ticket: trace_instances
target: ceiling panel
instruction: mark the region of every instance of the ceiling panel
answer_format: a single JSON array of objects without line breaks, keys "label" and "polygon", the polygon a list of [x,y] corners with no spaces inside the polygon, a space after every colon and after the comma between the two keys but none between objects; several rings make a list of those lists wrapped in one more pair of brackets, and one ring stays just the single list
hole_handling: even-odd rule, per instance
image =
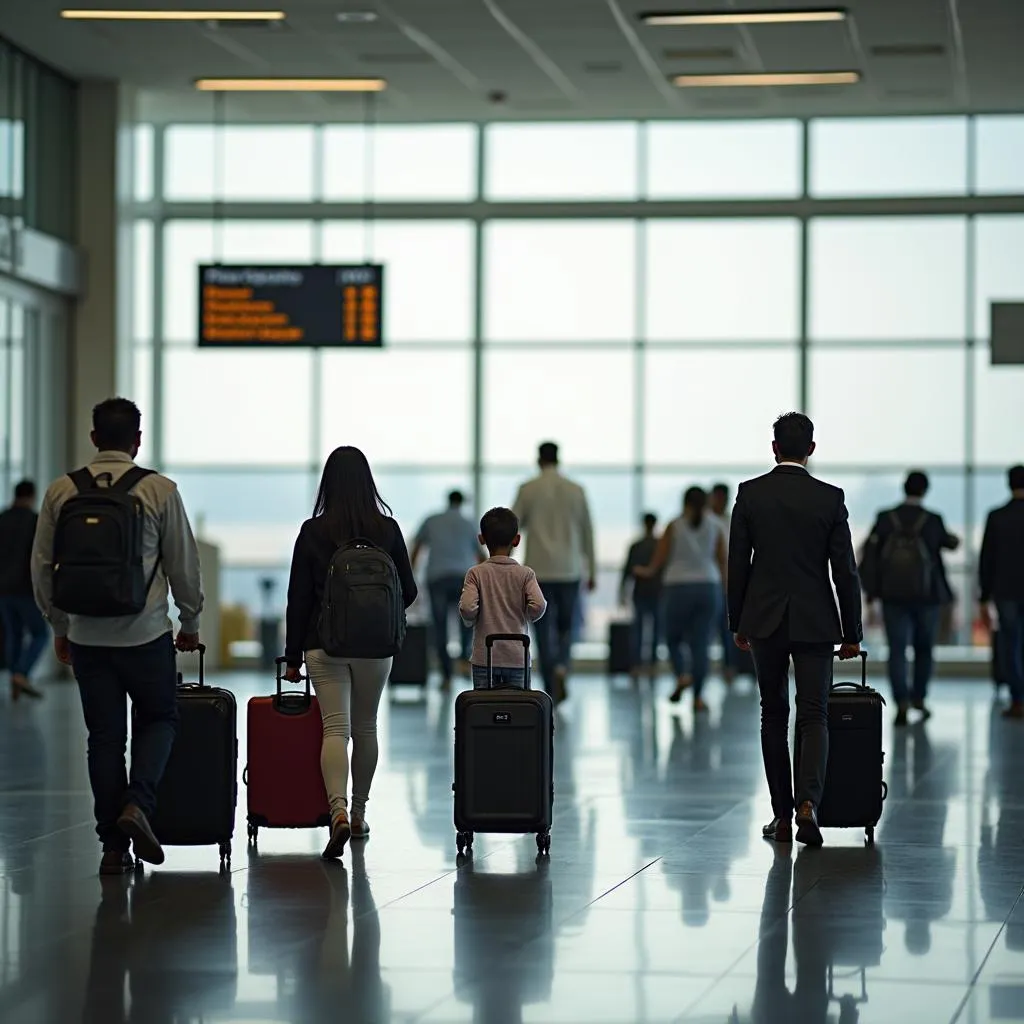
[{"label": "ceiling panel", "polygon": [[[0,3],[0,33],[76,78],[116,78],[140,89],[142,114],[159,119],[210,119],[212,98],[195,94],[191,84],[197,77],[245,75],[383,75],[390,89],[373,101],[374,116],[384,120],[764,116],[1024,110],[1024,64],[1018,53],[1024,34],[1024,0],[844,0],[851,15],[846,23],[745,27],[647,27],[637,20],[641,10],[674,6],[666,0],[290,0],[280,0],[289,17],[283,28],[165,24],[104,24],[62,22],[58,0]],[[860,69],[865,79],[855,87],[678,91],[666,84],[672,74],[772,70],[833,70]],[[239,120],[351,120],[365,117],[367,105],[359,96],[232,96],[223,106]],[[339,23],[335,15],[342,10],[373,9],[379,17],[368,24]],[[728,0],[686,0],[682,7],[728,11]],[[759,7],[821,6],[820,0],[764,0]],[[194,0],[197,7],[253,6],[252,0]],[[137,5],[160,6],[156,0],[133,0]]]}]

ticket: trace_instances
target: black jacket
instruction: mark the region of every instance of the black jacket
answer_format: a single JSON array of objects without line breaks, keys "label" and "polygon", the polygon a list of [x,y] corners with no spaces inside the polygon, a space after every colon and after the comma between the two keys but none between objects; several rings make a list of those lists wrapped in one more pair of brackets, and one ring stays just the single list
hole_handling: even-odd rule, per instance
[{"label": "black jacket", "polygon": [[624,588],[631,580],[633,584],[633,601],[653,601],[659,597],[661,590],[661,574],[652,578],[641,578],[633,576],[633,570],[638,567],[646,567],[652,561],[658,542],[658,538],[645,536],[631,545],[623,568],[620,587]]},{"label": "black jacket", "polygon": [[1024,601],[1024,498],[1015,498],[1005,505],[990,512],[987,520],[979,559],[980,597],[983,602],[993,600]]},{"label": "black jacket", "polygon": [[[881,553],[887,540],[896,531],[892,519],[893,512],[897,516],[905,529],[912,529],[923,513],[927,517],[921,529],[921,539],[931,555],[933,564],[932,581],[932,592],[925,604],[944,605],[953,601],[953,593],[948,581],[942,557],[942,550],[954,550],[959,546],[960,540],[948,531],[940,515],[924,509],[920,504],[905,504],[880,512],[868,541],[867,548],[873,547],[876,552]],[[871,592],[874,573],[865,573],[865,584],[870,600],[877,599],[880,595]]]},{"label": "black jacket", "polygon": [[[324,589],[331,560],[339,545],[330,537],[323,517],[304,521],[294,548],[288,591],[286,622],[286,656],[291,667],[301,665],[304,652],[322,647],[318,626]],[[404,602],[406,609],[415,601],[418,591],[405,542],[398,524],[392,518],[384,518],[379,536],[366,537],[388,552],[395,564],[402,588]]]},{"label": "black jacket", "polygon": [[[789,640],[799,643],[860,643],[862,636],[860,586],[843,490],[818,480],[798,466],[783,465],[740,486],[731,522],[728,588],[730,630],[753,639],[766,639],[777,631],[788,613]],[[829,575],[830,565],[838,601],[838,610]]]},{"label": "black jacket", "polygon": [[31,555],[38,516],[31,508],[13,506],[0,514],[0,596],[32,597],[33,591],[31,576]]}]

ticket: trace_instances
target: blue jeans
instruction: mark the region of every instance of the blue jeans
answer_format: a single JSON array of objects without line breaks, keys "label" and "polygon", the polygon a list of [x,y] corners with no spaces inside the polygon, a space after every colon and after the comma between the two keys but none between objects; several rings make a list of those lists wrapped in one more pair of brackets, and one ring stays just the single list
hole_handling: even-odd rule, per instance
[{"label": "blue jeans", "polygon": [[717,582],[672,584],[665,587],[665,634],[673,669],[677,678],[687,674],[687,660],[682,650],[683,643],[688,649],[695,698],[700,697],[709,666],[709,646],[713,627],[720,611],[722,599],[721,587]]},{"label": "blue jeans", "polygon": [[2,624],[5,650],[5,663],[12,675],[29,676],[47,643],[47,625],[32,596],[2,596],[0,600],[0,624]]},{"label": "blue jeans", "polygon": [[634,598],[634,613],[631,632],[631,666],[635,667],[645,664],[654,665],[658,659],[658,649],[662,633],[662,608],[660,595],[650,597]]},{"label": "blue jeans", "polygon": [[1012,702],[1024,702],[1024,601],[996,601],[999,629],[999,650],[997,655],[1001,660]]},{"label": "blue jeans", "polygon": [[[88,766],[98,835],[106,850],[128,850],[128,838],[117,828],[117,820],[125,806],[134,803],[150,818],[156,809],[156,793],[177,733],[176,663],[172,635],[168,633],[145,645],[121,648],[71,645],[72,666],[79,688],[88,734]],[[126,767],[127,724],[126,697],[130,697],[135,717],[133,725],[130,782]]]},{"label": "blue jeans", "polygon": [[[905,705],[911,701],[922,702],[926,699],[933,668],[934,648],[940,610],[939,605],[883,603],[883,617],[889,652],[889,673],[893,696],[897,704]],[[907,658],[906,652],[909,645],[914,649],[913,691],[908,686]]]},{"label": "blue jeans", "polygon": [[[428,586],[436,651],[444,680],[450,680],[452,675],[452,664],[448,649],[449,624],[453,610],[457,612],[465,578],[458,576],[446,576],[429,581]],[[460,622],[459,627],[462,658],[468,660],[471,648],[472,630]]]},{"label": "blue jeans", "polygon": [[493,683],[493,688],[507,687],[525,689],[526,670],[522,668],[494,666],[492,670],[492,678],[489,682],[487,666],[472,665],[472,676],[474,689],[489,689]]}]

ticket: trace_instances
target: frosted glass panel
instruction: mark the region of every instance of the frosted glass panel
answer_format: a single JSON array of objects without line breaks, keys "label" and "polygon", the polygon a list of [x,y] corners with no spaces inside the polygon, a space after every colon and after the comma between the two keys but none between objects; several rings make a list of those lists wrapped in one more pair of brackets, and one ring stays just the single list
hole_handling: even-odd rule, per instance
[{"label": "frosted glass panel", "polygon": [[741,351],[732,350],[648,351],[646,359],[645,444],[647,465],[706,465],[771,463],[772,425],[777,416],[796,407],[798,395],[798,359],[795,345],[791,350]]},{"label": "frosted glass panel", "polygon": [[816,340],[938,340],[962,338],[965,330],[966,220],[962,217],[817,218],[811,222],[809,275],[811,308],[811,336]]},{"label": "frosted glass panel", "polygon": [[636,229],[633,221],[494,221],[485,226],[484,336],[487,341],[570,341],[574,342],[631,340],[635,334],[635,251]]},{"label": "frosted glass panel", "polygon": [[990,333],[990,304],[999,301],[1024,301],[1024,216],[980,216],[975,220],[976,260],[976,296],[975,329],[976,337],[987,339]]},{"label": "frosted glass panel", "polygon": [[634,199],[638,196],[637,143],[638,126],[634,123],[563,123],[544,124],[498,124],[487,127],[486,196],[490,201],[541,200]]},{"label": "frosted glass panel", "polygon": [[1024,116],[1015,115],[1005,116],[1001,115],[976,118],[977,156],[976,191],[981,194],[1019,194],[1024,192]]},{"label": "frosted glass panel", "polygon": [[646,308],[647,338],[653,341],[698,340],[795,340],[799,334],[799,227],[795,220],[655,220],[646,224],[646,255],[647,285]]},{"label": "frosted glass panel", "polygon": [[650,199],[793,198],[800,194],[802,167],[802,135],[799,121],[666,122],[658,121],[647,124],[647,170],[646,193]]}]

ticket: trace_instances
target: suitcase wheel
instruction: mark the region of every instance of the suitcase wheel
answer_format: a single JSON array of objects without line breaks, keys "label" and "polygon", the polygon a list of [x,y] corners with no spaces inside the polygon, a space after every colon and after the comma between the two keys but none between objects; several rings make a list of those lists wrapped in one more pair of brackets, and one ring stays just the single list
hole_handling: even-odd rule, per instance
[{"label": "suitcase wheel", "polygon": [[474,834],[471,832],[459,832],[456,837],[457,851],[460,856],[467,852],[471,853],[473,844]]},{"label": "suitcase wheel", "polygon": [[867,826],[865,830],[866,834],[866,845],[871,846],[875,845],[875,829],[873,825],[871,826]]},{"label": "suitcase wheel", "polygon": [[548,856],[550,851],[551,839],[549,832],[537,833],[536,839],[538,852],[539,856]]},{"label": "suitcase wheel", "polygon": [[219,848],[220,856],[220,872],[225,875],[230,871],[231,863],[231,848],[230,843],[221,843]]}]

